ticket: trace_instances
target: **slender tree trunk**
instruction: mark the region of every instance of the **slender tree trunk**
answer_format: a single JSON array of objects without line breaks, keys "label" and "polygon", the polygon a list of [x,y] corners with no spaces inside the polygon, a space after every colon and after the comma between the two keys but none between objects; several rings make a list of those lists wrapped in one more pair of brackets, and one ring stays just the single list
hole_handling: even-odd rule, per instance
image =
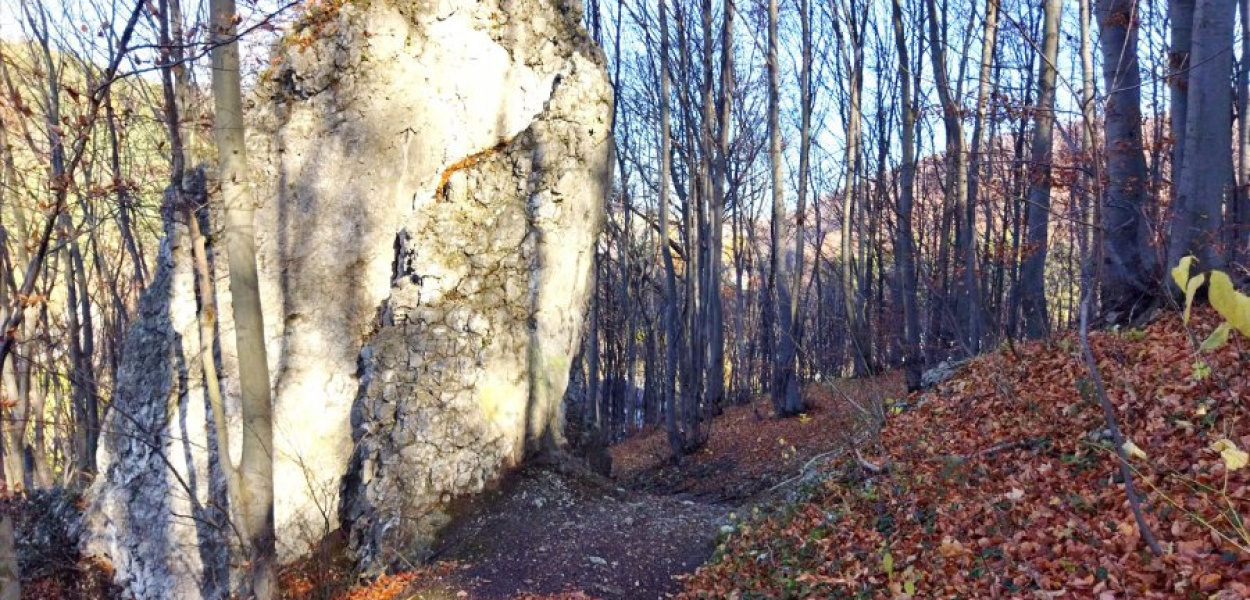
[{"label": "slender tree trunk", "polygon": [[796,405],[798,401],[790,399],[791,390],[797,396],[797,383],[792,387],[789,382],[796,374],[796,353],[790,306],[790,274],[783,256],[783,246],[786,236],[784,196],[783,163],[779,111],[780,90],[778,56],[778,0],[768,0],[768,46],[767,51],[768,83],[768,110],[769,150],[772,184],[771,251],[773,294],[772,302],[776,317],[776,325],[778,333],[773,365],[772,399],[775,411],[781,416],[791,416],[790,407]]},{"label": "slender tree trunk", "polygon": [[1079,170],[1074,191],[1078,199],[1076,231],[1082,264],[1081,291],[1082,297],[1090,295],[1092,305],[1097,306],[1098,283],[1101,278],[1101,266],[1098,234],[1102,200],[1099,187],[1102,162],[1095,147],[1095,81],[1091,34],[1091,0],[1080,0],[1080,53],[1082,80],[1081,99],[1082,125],[1081,147],[1084,167]]},{"label": "slender tree trunk", "polygon": [[[730,149],[731,105],[734,86],[734,72],[733,20],[736,9],[733,0],[725,0],[721,32],[720,94],[717,100],[717,136],[715,152],[712,161],[712,204],[710,208],[710,238],[708,336],[709,349],[707,382],[708,388],[708,401],[717,411],[725,400],[725,354],[724,299],[722,291],[723,247],[725,208],[730,199],[726,192],[727,168]],[[705,29],[705,36],[711,39],[710,17]],[[707,11],[710,15],[710,0],[706,0]]]},{"label": "slender tree trunk", "polygon": [[236,21],[235,0],[211,0],[212,50],[212,85],[215,110],[214,131],[218,153],[219,181],[225,216],[224,237],[229,266],[229,280],[236,331],[242,398],[242,449],[239,469],[244,497],[239,499],[245,525],[252,594],[259,600],[276,598],[275,535],[274,531],[273,422],[268,363],[264,339],[264,326],[257,277],[254,224],[254,201],[249,194]]},{"label": "slender tree trunk", "polygon": [[1241,35],[1241,52],[1237,75],[1238,109],[1238,187],[1231,225],[1232,240],[1228,261],[1229,265],[1244,266],[1243,260],[1250,258],[1250,0],[1239,0]]},{"label": "slender tree trunk", "polygon": [[[88,443],[90,431],[86,382],[90,372],[86,366],[82,345],[82,326],[78,310],[80,289],[74,274],[70,252],[67,248],[61,251],[61,266],[65,279],[66,299],[65,314],[68,337],[67,342],[70,365],[70,382],[75,430],[73,449],[74,466],[73,470],[74,480],[78,483],[84,483],[89,467],[87,463]],[[74,235],[69,225],[69,213],[63,213],[61,220],[61,238],[69,239]],[[19,450],[18,461],[22,457]]]},{"label": "slender tree trunk", "polygon": [[718,220],[723,216],[724,198],[718,117],[720,98],[714,99],[713,43],[715,36],[712,25],[713,9],[711,0],[701,0],[702,48],[702,70],[701,101],[702,113],[701,142],[703,163],[702,168],[705,174],[706,216],[704,235],[706,252],[703,263],[703,325],[705,348],[704,360],[706,393],[704,398],[707,412],[718,414],[723,404],[724,386],[724,341],[720,302],[720,259],[721,251]]},{"label": "slender tree trunk", "polygon": [[668,193],[670,184],[671,154],[669,40],[667,17],[667,0],[660,0],[659,5],[661,43],[660,58],[660,125],[661,133],[660,156],[660,179],[658,195],[660,233],[658,242],[664,266],[663,322],[666,342],[665,355],[666,366],[663,384],[663,400],[666,410],[666,419],[670,448],[674,455],[680,455],[685,447],[684,433],[679,420],[679,403],[676,394],[676,382],[678,375],[678,355],[681,347],[679,329],[675,268],[672,254],[669,226],[669,202]]},{"label": "slender tree trunk", "polygon": [[[959,95],[951,89],[938,20],[939,14],[934,0],[928,0],[931,54],[939,98],[943,108],[943,121],[946,140],[947,190],[948,205],[953,207],[957,221],[955,247],[956,263],[955,302],[956,332],[965,353],[974,354],[979,350],[980,322],[976,280],[975,225],[975,213],[969,202],[968,166],[963,134],[962,111]],[[994,0],[990,0],[988,13],[985,22],[985,43],[983,49],[982,70],[983,84],[992,58],[997,14]]]},{"label": "slender tree trunk", "polygon": [[[14,354],[14,360],[3,364],[4,394],[13,404],[0,407],[0,463],[3,467],[4,481],[10,491],[24,486],[26,476],[22,450],[28,418],[32,413],[29,395],[20,393],[21,370],[19,363],[26,363],[26,377],[29,382],[29,364],[20,354]],[[3,167],[3,182],[0,186],[0,202],[13,207],[17,223],[11,234],[24,241],[29,234],[21,201],[8,202],[10,190],[17,190],[17,174],[5,127],[0,127],[0,163]],[[0,306],[7,310],[14,306],[18,310],[30,310],[21,302],[14,302],[14,294],[18,293],[7,245],[0,245],[0,256],[3,260],[4,280],[0,288]],[[24,243],[16,243],[15,247],[19,264],[26,264],[29,260]],[[23,334],[23,339],[29,339],[29,335]]]},{"label": "slender tree trunk", "polygon": [[1021,306],[1025,323],[1025,335],[1030,338],[1039,338],[1048,334],[1050,326],[1048,317],[1045,281],[1045,263],[1048,252],[1048,237],[1051,185],[1056,68],[1059,28],[1063,0],[1045,0],[1041,68],[1038,84],[1038,101],[1035,107],[1034,128],[1029,174],[1028,219],[1027,239],[1028,245],[1021,273]]},{"label": "slender tree trunk", "polygon": [[748,347],[749,341],[746,327],[749,291],[747,285],[746,273],[749,250],[746,246],[746,237],[743,232],[744,208],[741,198],[736,194],[733,195],[737,208],[733,214],[733,253],[735,273],[735,303],[734,324],[737,356],[734,362],[734,400],[738,405],[749,400],[751,388],[751,374],[753,367],[753,357]]},{"label": "slender tree trunk", "polygon": [[[973,128],[968,181],[968,204],[965,224],[969,229],[969,239],[970,251],[975,253],[976,222],[975,211],[980,199],[981,172],[983,168],[983,141],[988,99],[993,83],[992,79],[998,27],[998,15],[1000,0],[987,0],[983,31],[982,54],[980,64],[976,111]],[[986,299],[983,284],[979,286],[975,279],[975,269],[969,269],[974,276],[973,281],[965,281],[965,285],[970,283],[974,286],[968,290],[971,311],[968,336],[969,350],[974,353],[979,352],[987,311],[984,306]],[[987,246],[993,223],[988,212],[990,202],[986,202],[987,212],[985,225]]]},{"label": "slender tree trunk", "polygon": [[589,328],[586,339],[587,349],[587,409],[583,415],[583,424],[597,436],[603,436],[604,420],[601,399],[606,394],[602,393],[600,327],[601,301],[600,297],[601,271],[601,259],[597,239],[593,251],[593,278],[588,316]]},{"label": "slender tree trunk", "polygon": [[[1020,315],[1021,293],[1020,285],[1021,255],[1021,230],[1027,226],[1026,213],[1029,169],[1026,160],[1025,144],[1028,122],[1027,113],[1022,111],[1014,138],[1014,151],[1010,200],[1011,212],[1011,246],[1009,255],[1010,267],[1004,287],[1009,290],[1006,305],[1006,331],[1008,339],[1014,339],[1018,333],[1018,320]],[[1033,51],[1030,55],[1030,63],[1024,87],[1025,91],[1024,106],[1030,106],[1032,102],[1034,70],[1033,61],[1037,53]]]},{"label": "slender tree trunk", "polygon": [[867,313],[864,309],[864,291],[856,278],[857,254],[855,248],[855,208],[857,199],[862,196],[860,173],[862,158],[862,107],[864,60],[864,32],[861,26],[863,17],[857,2],[852,2],[845,16],[849,30],[849,40],[842,43],[843,67],[848,77],[847,92],[845,176],[842,211],[841,254],[841,282],[846,320],[848,350],[852,360],[852,370],[855,376],[866,376],[874,370],[872,345],[866,328]]},{"label": "slender tree trunk", "polygon": [[1168,12],[1169,16],[1171,44],[1169,52],[1169,76],[1170,92],[1169,115],[1172,137],[1172,177],[1171,196],[1174,203],[1178,192],[1178,178],[1184,169],[1186,126],[1189,100],[1191,53],[1194,20],[1195,0],[1169,0]]},{"label": "slender tree trunk", "polygon": [[902,159],[898,200],[898,221],[895,244],[898,266],[904,322],[904,368],[908,389],[916,389],[920,387],[923,362],[920,350],[920,323],[917,304],[915,254],[912,227],[916,165],[915,150],[915,135],[916,113],[913,102],[911,84],[913,76],[904,29],[902,0],[892,0],[892,20],[896,46],[899,57],[900,100],[902,115]]},{"label": "slender tree trunk", "polygon": [[[95,361],[95,327],[86,271],[77,234],[71,233],[69,238],[67,278],[74,278],[78,292],[78,306],[70,309],[79,311],[81,327],[81,371],[79,384],[82,390],[84,420],[83,425],[84,452],[80,459],[80,472],[89,479],[95,475],[96,455],[100,433],[100,401],[96,376]],[[93,230],[89,235],[96,235]]]},{"label": "slender tree trunk", "polygon": [[813,48],[810,0],[799,0],[801,37],[800,46],[802,58],[799,81],[800,89],[800,140],[794,251],[793,264],[789,289],[789,304],[785,309],[789,314],[789,329],[782,334],[788,340],[787,349],[794,357],[784,357],[784,369],[783,378],[785,394],[783,415],[796,415],[803,410],[799,378],[799,349],[802,345],[802,322],[800,296],[804,266],[804,257],[806,206],[811,169],[811,135],[814,92],[812,77],[813,65]]},{"label": "slender tree trunk", "polygon": [[140,291],[146,288],[147,270],[135,235],[132,216],[131,195],[127,186],[122,184],[124,180],[121,168],[121,150],[117,127],[117,118],[114,111],[110,92],[105,102],[106,118],[109,132],[110,162],[114,185],[117,189],[117,212],[118,228],[123,240],[123,244],[132,263],[133,273],[128,298],[137,298]]}]

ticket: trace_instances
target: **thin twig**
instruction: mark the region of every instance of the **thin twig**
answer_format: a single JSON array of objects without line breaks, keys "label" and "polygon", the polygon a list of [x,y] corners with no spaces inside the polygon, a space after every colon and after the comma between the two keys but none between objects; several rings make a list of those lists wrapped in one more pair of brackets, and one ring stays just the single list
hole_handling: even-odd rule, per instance
[{"label": "thin twig", "polygon": [[1123,436],[1118,426],[1113,407],[1109,399],[1088,338],[1088,322],[1089,294],[1082,301],[1080,313],[1080,327],[1079,334],[1084,357],[1096,392],[1103,410],[1107,426],[1111,433],[1119,461],[1126,494],[1139,529],[1144,540],[1156,556],[1162,556],[1164,552],[1155,537],[1145,518],[1140,506],[1140,499],[1137,495],[1133,483],[1132,470],[1129,464]]},{"label": "thin twig", "polygon": [[858,449],[854,449],[853,454],[856,461],[859,466],[866,471],[873,474],[880,474],[884,472],[888,469],[888,463],[883,463],[882,465],[878,465],[871,462],[864,458]]},{"label": "thin twig", "polygon": [[778,483],[759,495],[764,496],[773,492],[789,484],[799,480],[809,473],[811,469],[818,461],[845,453],[845,448],[840,447],[817,455],[808,460],[803,467],[799,470],[797,474]]}]

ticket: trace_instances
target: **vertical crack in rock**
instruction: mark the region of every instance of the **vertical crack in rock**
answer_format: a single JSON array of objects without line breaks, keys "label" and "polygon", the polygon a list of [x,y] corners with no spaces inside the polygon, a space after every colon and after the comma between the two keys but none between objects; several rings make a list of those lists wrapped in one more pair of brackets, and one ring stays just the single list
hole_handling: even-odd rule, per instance
[{"label": "vertical crack in rock", "polygon": [[[590,288],[591,258],[609,175],[611,91],[601,54],[581,27],[577,0],[371,0],[308,16],[275,51],[275,65],[254,91],[248,140],[257,210],[258,265],[275,402],[275,512],[281,560],[291,560],[340,527],[362,569],[373,571],[423,556],[448,517],[448,503],[481,490],[531,453],[560,444],[560,407]],[[101,463],[113,470],[96,485],[89,549],[114,561],[118,579],[134,597],[222,598],[231,586],[221,553],[201,557],[202,536],[187,502],[164,497],[176,473],[202,473],[196,501],[205,506],[221,492],[211,488],[205,408],[194,397],[181,418],[170,413],[182,377],[196,381],[194,288],[188,283],[151,290],[130,338],[145,350],[126,354],[116,405],[135,413],[152,445],[180,449],[158,459],[142,444],[116,437],[103,444]],[[217,301],[221,371],[238,372],[228,290],[220,283]],[[170,277],[189,277],[189,261],[167,240]],[[222,380],[232,427],[237,427],[238,381]],[[125,411],[113,410],[109,427],[124,430]],[[226,524],[211,533],[224,541]]]}]

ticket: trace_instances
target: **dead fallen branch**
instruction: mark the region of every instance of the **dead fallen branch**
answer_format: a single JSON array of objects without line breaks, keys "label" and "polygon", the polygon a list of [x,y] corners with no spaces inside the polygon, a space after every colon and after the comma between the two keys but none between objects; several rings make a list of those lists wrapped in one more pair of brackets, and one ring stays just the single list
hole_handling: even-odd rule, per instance
[{"label": "dead fallen branch", "polygon": [[1126,494],[1142,537],[1155,555],[1161,557],[1164,553],[1145,518],[1140,506],[1140,499],[1135,490],[1124,439],[1116,418],[1088,338],[1088,313],[1089,297],[1087,296],[1081,303],[1079,336],[1085,361],[1089,371],[1094,388],[1104,413],[1106,423],[1115,445]]}]

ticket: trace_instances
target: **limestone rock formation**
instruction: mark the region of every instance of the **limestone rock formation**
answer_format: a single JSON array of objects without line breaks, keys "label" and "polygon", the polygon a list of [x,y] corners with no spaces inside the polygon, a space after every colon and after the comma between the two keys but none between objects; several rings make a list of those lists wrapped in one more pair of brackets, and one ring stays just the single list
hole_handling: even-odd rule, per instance
[{"label": "limestone rock formation", "polygon": [[[422,557],[456,498],[477,492],[529,454],[561,443],[561,404],[590,289],[592,246],[601,225],[603,196],[609,183],[611,94],[601,55],[581,28],[579,0],[371,0],[308,15],[283,43],[254,97],[249,145],[256,189],[258,260],[275,399],[276,517],[281,559],[293,558],[341,525],[363,570],[375,570]],[[223,532],[210,536],[190,518],[194,506],[212,507],[215,451],[192,356],[195,294],[182,278],[190,268],[175,237],[167,241],[158,275],[131,336],[115,409],[101,453],[103,469],[94,490],[89,549],[115,560],[119,579],[136,598],[219,597],[230,576],[216,572]],[[217,278],[218,345],[225,375],[234,372],[233,333],[225,278]],[[227,412],[237,428],[237,382],[226,378]],[[196,494],[158,497],[190,478],[199,481]],[[158,538],[172,557],[161,561],[149,546]],[[163,529],[156,538],[143,533],[148,526]]]},{"label": "limestone rock formation", "polygon": [[113,401],[101,440],[99,471],[91,496],[85,552],[107,556],[114,567],[118,582],[134,599],[179,598],[224,598],[230,589],[227,554],[227,521],[220,501],[225,495],[225,480],[216,458],[216,444],[206,425],[209,416],[202,371],[199,367],[199,331],[197,323],[195,284],[187,226],[168,217],[150,287],[145,291],[125,343],[125,360],[119,367]]}]

